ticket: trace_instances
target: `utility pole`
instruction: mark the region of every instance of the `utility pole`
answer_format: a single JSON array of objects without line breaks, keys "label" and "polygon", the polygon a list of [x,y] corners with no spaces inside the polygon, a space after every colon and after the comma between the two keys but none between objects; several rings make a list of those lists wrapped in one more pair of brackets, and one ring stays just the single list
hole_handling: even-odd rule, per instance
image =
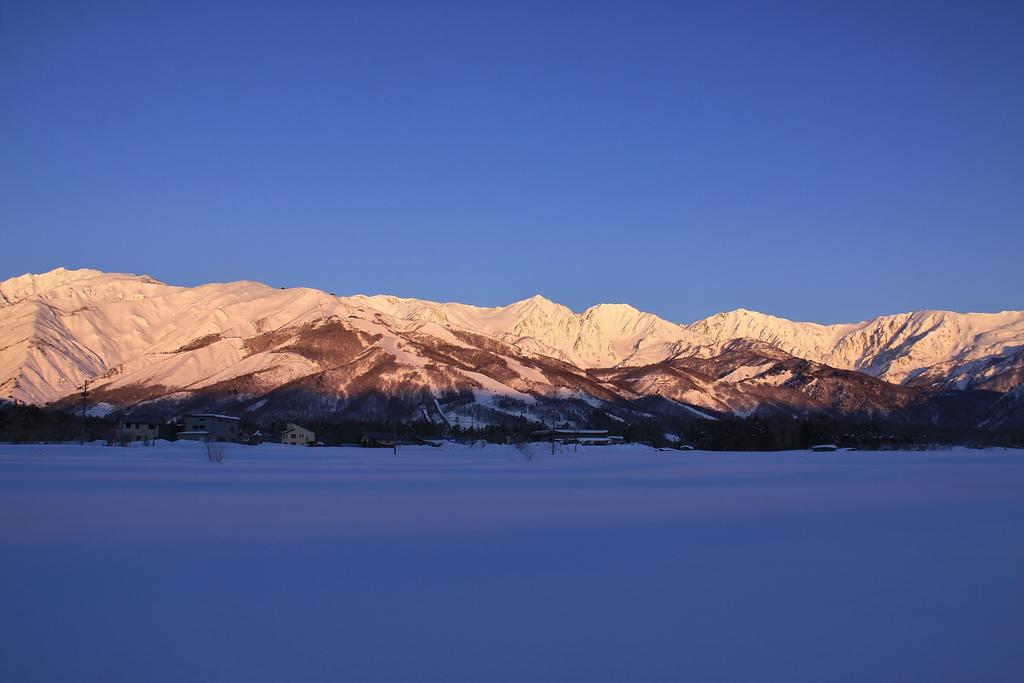
[{"label": "utility pole", "polygon": [[393,454],[397,456],[397,448],[398,444],[397,433],[397,420],[393,420]]},{"label": "utility pole", "polygon": [[86,432],[87,400],[88,402],[89,389],[90,380],[85,380],[81,388],[81,420],[80,441],[80,445],[84,445]]}]

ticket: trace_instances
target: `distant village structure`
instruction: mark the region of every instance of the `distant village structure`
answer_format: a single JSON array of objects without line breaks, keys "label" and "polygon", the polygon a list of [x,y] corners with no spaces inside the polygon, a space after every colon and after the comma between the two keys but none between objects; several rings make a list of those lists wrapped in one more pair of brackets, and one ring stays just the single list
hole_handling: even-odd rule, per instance
[{"label": "distant village structure", "polygon": [[315,442],[315,434],[313,431],[294,423],[287,423],[285,430],[280,433],[280,440],[282,444],[299,445],[308,445]]},{"label": "distant village structure", "polygon": [[151,415],[130,414],[119,417],[117,428],[117,436],[120,441],[153,441],[159,438],[160,426],[164,423],[161,419]]},{"label": "distant village structure", "polygon": [[598,429],[546,429],[532,432],[531,436],[534,441],[552,441],[563,444],[594,445],[624,444],[624,436],[609,435],[608,430]]},{"label": "distant village structure", "polygon": [[371,431],[367,431],[362,434],[360,441],[361,447],[374,448],[391,448],[395,446],[397,438],[395,434],[391,432]]},{"label": "distant village structure", "polygon": [[380,431],[367,431],[362,434],[360,440],[360,446],[370,448],[393,448],[397,445],[414,445],[440,447],[444,443],[443,439],[427,436],[408,434],[398,434],[394,432]]},{"label": "distant village structure", "polygon": [[249,435],[241,437],[244,444],[253,446],[262,444],[266,440],[263,434],[259,429],[253,433]]},{"label": "distant village structure", "polygon": [[179,439],[198,441],[229,442],[238,442],[239,436],[240,418],[226,415],[202,413],[204,414],[192,414],[184,416],[185,429],[177,434]]}]

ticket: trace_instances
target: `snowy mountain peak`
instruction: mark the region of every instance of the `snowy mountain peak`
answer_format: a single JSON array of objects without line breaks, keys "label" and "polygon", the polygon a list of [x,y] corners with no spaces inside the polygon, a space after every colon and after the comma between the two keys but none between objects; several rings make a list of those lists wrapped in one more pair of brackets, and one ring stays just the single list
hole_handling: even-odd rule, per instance
[{"label": "snowy mountain peak", "polygon": [[524,318],[532,315],[553,316],[557,316],[574,315],[573,311],[567,307],[550,300],[541,295],[537,294],[525,299],[500,308],[518,312]]},{"label": "snowy mountain peak", "polygon": [[88,269],[70,270],[60,267],[45,273],[39,274],[26,273],[0,282],[0,300],[9,303],[13,303],[62,285],[81,279],[103,275],[100,271]]},{"label": "snowy mountain peak", "polygon": [[144,296],[143,291],[147,286],[164,284],[148,276],[119,273],[108,273],[92,269],[68,269],[60,267],[45,273],[39,274],[26,274],[8,279],[0,282],[0,307],[37,297],[45,299],[62,298],[92,298],[109,296],[119,298]]},{"label": "snowy mountain peak", "polygon": [[534,294],[533,296],[518,302],[516,302],[510,305],[514,306],[517,304],[524,304],[544,307],[555,306],[560,306],[556,303],[539,294]]},{"label": "snowy mountain peak", "polygon": [[[689,325],[673,323],[624,303],[596,304],[579,314],[538,294],[506,306],[484,307],[381,295],[340,297],[313,289],[298,287],[281,289],[250,281],[183,287],[169,286],[146,276],[60,268],[40,275],[27,274],[0,282],[0,396],[41,403],[68,395],[84,378],[120,386],[196,387],[243,370],[258,373],[261,382],[309,371],[309,362],[276,348],[253,354],[252,348],[264,348],[269,333],[279,346],[303,329],[333,324],[362,339],[376,339],[371,348],[411,367],[427,367],[439,360],[436,355],[418,356],[417,345],[436,344],[459,347],[472,333],[510,346],[528,357],[554,359],[583,371],[613,368],[639,368],[738,351],[734,340],[752,340],[763,346],[748,352],[767,358],[766,347],[843,370],[857,370],[894,383],[963,389],[977,387],[1003,392],[1018,384],[1024,365],[1024,312],[965,314],[931,310],[879,317],[862,323],[831,325],[792,321],[742,308],[718,314]],[[316,354],[333,354],[355,341],[318,340]],[[513,364],[494,369],[542,381],[534,371]]]},{"label": "snowy mountain peak", "polygon": [[629,304],[621,303],[601,303],[590,307],[581,314],[585,317],[611,319],[621,319],[647,315]]},{"label": "snowy mountain peak", "polygon": [[937,310],[927,310],[882,316],[859,323],[824,325],[807,322],[795,322],[764,314],[739,310],[718,314],[692,324],[689,328],[716,341],[744,338],[765,342],[793,355],[823,363],[837,368],[858,370],[895,383],[937,384],[964,388],[989,379],[988,375],[978,375],[982,368],[997,367],[998,362],[1024,345],[1024,312],[980,313],[960,313]]}]

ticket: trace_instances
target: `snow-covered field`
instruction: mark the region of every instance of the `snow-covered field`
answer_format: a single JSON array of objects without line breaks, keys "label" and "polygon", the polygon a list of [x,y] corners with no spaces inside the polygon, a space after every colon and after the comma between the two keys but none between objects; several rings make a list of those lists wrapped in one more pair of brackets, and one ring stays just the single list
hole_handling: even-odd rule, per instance
[{"label": "snow-covered field", "polygon": [[378,450],[231,446],[225,464],[211,465],[198,444],[182,443],[130,449],[68,446],[0,446],[0,681],[352,681],[809,681],[1022,681],[1024,669],[1024,452],[999,450],[924,453],[742,454],[662,452],[626,447],[593,448],[526,461],[511,447]]}]

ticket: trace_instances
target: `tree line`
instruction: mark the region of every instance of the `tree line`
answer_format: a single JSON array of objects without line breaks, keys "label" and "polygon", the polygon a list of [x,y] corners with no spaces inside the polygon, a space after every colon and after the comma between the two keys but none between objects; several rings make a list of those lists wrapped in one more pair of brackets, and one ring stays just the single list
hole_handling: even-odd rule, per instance
[{"label": "tree line", "polygon": [[[834,444],[839,447],[869,450],[914,449],[946,445],[1024,447],[1024,429],[989,430],[944,428],[936,425],[847,420],[824,416],[797,418],[780,416],[720,417],[716,420],[686,420],[654,417],[637,421],[621,421],[596,408],[583,424],[545,423],[519,415],[506,415],[501,423],[449,426],[428,420],[361,420],[343,419],[293,420],[314,431],[318,440],[326,445],[355,444],[365,432],[396,433],[399,437],[450,438],[470,441],[485,440],[494,444],[530,440],[532,432],[550,427],[607,429],[610,434],[622,436],[626,442],[642,443],[657,447],[690,446],[698,450],[747,451],[801,450],[817,444]],[[0,442],[15,443],[77,441],[81,430],[81,417],[73,411],[2,402],[0,406]],[[88,416],[85,425],[86,440],[113,440],[117,425],[115,417]],[[286,421],[258,422],[242,420],[241,431],[248,435],[260,431],[267,437],[284,430]],[[160,438],[175,439],[174,429],[169,427]]]}]

